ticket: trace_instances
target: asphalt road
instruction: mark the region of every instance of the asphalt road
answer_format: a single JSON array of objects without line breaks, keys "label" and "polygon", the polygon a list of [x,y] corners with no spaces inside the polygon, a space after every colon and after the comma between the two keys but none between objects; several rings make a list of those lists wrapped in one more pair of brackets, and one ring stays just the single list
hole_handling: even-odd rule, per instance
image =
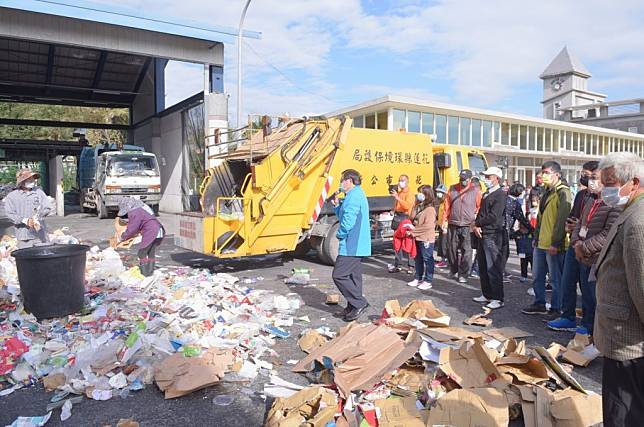
[{"label": "asphalt road", "polygon": [[[235,384],[222,384],[173,400],[164,400],[161,392],[153,385],[124,399],[117,397],[105,403],[86,399],[73,407],[71,418],[64,423],[59,420],[60,410],[55,410],[48,425],[98,426],[115,425],[120,418],[132,418],[144,426],[261,426],[269,405],[258,394],[250,395],[248,389],[260,392],[268,378],[259,375],[252,384],[243,385]],[[304,377],[291,373],[286,361],[304,357],[296,344],[298,334],[304,329],[327,325],[335,330],[344,324],[332,315],[340,308],[324,305],[325,294],[335,292],[331,277],[331,267],[319,264],[312,253],[301,259],[280,255],[241,260],[222,261],[183,250],[173,245],[170,235],[160,249],[160,264],[167,266],[189,265],[209,268],[251,278],[261,276],[266,279],[251,286],[283,293],[297,292],[307,304],[298,312],[298,316],[309,315],[312,324],[296,324],[290,328],[291,338],[279,341],[275,347],[280,356],[274,362],[281,378],[304,385],[309,384]],[[448,280],[445,272],[436,270],[433,290],[422,292],[405,285],[412,277],[405,273],[388,274],[385,267],[393,255],[388,246],[374,247],[374,255],[364,262],[364,292],[371,306],[361,320],[366,321],[379,317],[386,300],[398,299],[403,305],[416,298],[430,299],[442,310],[451,316],[453,325],[463,326],[463,320],[480,311],[480,306],[470,299],[481,294],[478,279],[470,279],[467,285]],[[528,345],[549,346],[553,341],[565,345],[574,334],[548,331],[540,316],[524,316],[519,311],[532,300],[526,293],[528,286],[514,281],[505,286],[505,307],[492,313],[493,327],[514,326],[534,334],[526,339]],[[46,393],[41,385],[17,391],[7,397],[0,397],[0,426],[9,424],[18,416],[43,415],[52,393]],[[74,236],[105,248],[113,227],[110,220],[99,220],[89,214],[73,214],[63,218],[52,217],[47,220],[50,229],[66,226]],[[584,387],[597,392],[601,392],[601,360],[597,359],[588,368],[575,368],[574,375]],[[311,268],[314,287],[285,286],[283,278],[295,267]],[[228,406],[216,406],[212,399],[219,394],[230,394],[235,400]],[[514,254],[507,265],[510,272],[518,277],[518,258]],[[0,220],[0,233],[7,233],[7,221]],[[135,251],[130,251],[133,261]],[[467,327],[476,330],[483,328]]]}]

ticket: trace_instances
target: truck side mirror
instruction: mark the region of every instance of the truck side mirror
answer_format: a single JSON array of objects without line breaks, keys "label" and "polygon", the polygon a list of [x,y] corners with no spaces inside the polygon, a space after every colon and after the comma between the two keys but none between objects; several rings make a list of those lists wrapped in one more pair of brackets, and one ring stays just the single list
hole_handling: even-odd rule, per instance
[{"label": "truck side mirror", "polygon": [[451,166],[451,155],[448,153],[438,153],[434,155],[435,168],[436,167],[441,169],[450,168]]}]

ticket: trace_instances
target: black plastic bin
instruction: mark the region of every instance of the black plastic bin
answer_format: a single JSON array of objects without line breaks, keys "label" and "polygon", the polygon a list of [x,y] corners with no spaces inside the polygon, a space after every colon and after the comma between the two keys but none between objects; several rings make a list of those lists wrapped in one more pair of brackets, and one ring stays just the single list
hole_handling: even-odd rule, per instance
[{"label": "black plastic bin", "polygon": [[25,309],[39,319],[60,317],[80,311],[84,303],[84,282],[86,259],[86,253],[90,247],[85,245],[50,245],[16,250],[11,254],[16,260],[17,272]]}]

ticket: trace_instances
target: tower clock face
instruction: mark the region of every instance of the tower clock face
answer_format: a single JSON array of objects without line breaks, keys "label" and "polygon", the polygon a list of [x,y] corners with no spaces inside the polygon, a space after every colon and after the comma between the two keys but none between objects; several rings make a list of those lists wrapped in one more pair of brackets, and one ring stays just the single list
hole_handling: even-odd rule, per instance
[{"label": "tower clock face", "polygon": [[551,86],[551,88],[555,91],[560,91],[563,85],[563,81],[559,78],[555,78],[557,79],[554,79],[550,82]]}]

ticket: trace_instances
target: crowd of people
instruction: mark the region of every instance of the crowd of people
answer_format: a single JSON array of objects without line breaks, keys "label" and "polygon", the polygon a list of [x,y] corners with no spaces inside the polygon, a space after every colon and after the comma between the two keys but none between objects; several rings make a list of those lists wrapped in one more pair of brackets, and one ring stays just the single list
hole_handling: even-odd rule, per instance
[{"label": "crowd of people", "polygon": [[[590,336],[603,356],[603,400],[605,425],[634,425],[644,419],[644,182],[644,161],[635,154],[623,152],[610,154],[600,161],[589,161],[583,165],[579,178],[579,190],[573,198],[570,187],[562,177],[561,165],[556,161],[544,162],[533,186],[516,183],[509,185],[500,168],[491,166],[477,178],[467,169],[460,171],[458,183],[450,187],[421,185],[415,194],[410,190],[408,177],[403,174],[393,195],[394,263],[389,265],[389,273],[400,272],[406,259],[415,261],[415,269],[408,260],[406,268],[416,276],[408,285],[424,291],[431,289],[435,267],[447,267],[450,279],[463,284],[478,276],[482,294],[472,299],[492,310],[504,308],[504,283],[511,280],[506,268],[510,253],[510,241],[514,240],[520,263],[520,283],[532,282],[528,292],[535,300],[521,311],[524,315],[545,315],[546,327],[555,331],[571,331]],[[340,241],[340,253],[333,272],[334,281],[348,302],[344,315],[346,321],[356,320],[369,305],[362,292],[361,258],[372,255],[368,200],[360,187],[360,175],[355,169],[344,172],[341,181],[342,189],[347,195],[344,202],[334,199],[340,226],[337,236]],[[582,320],[577,324],[577,287],[581,292]],[[435,262],[434,249],[440,261]]]},{"label": "crowd of people", "polygon": [[[633,153],[612,153],[600,160],[584,163],[579,179],[579,189],[573,200],[570,188],[562,177],[560,163],[546,160],[532,187],[517,182],[510,185],[499,167],[490,167],[477,177],[468,169],[460,171],[459,182],[450,187],[422,185],[414,192],[406,175],[401,175],[397,187],[391,191],[394,198],[392,227],[395,257],[388,271],[394,273],[404,270],[416,276],[407,284],[422,291],[432,290],[435,268],[446,268],[450,279],[462,284],[476,278],[480,281],[481,295],[472,299],[492,310],[504,308],[504,284],[512,280],[506,269],[510,253],[510,241],[514,240],[520,264],[520,283],[532,282],[528,293],[534,297],[533,302],[521,310],[524,315],[545,315],[547,328],[557,331],[573,331],[590,336],[603,356],[603,400],[605,425],[636,425],[644,416],[644,161]],[[337,235],[339,251],[331,277],[348,303],[341,317],[346,321],[357,320],[370,305],[363,292],[361,259],[371,256],[371,229],[368,199],[361,187],[361,174],[350,169],[343,172],[339,183],[343,198],[334,197],[332,201],[339,224]],[[13,222],[20,249],[47,242],[45,217],[52,209],[50,201],[37,186],[38,173],[23,169],[17,175],[17,188],[5,198],[5,215]],[[155,270],[155,251],[165,235],[165,230],[150,208],[140,201],[126,197],[120,201],[118,215],[129,217],[128,227],[118,240],[126,240],[140,234],[142,238],[138,253],[141,273],[148,277]],[[582,320],[577,324],[577,287],[581,293]]]}]

